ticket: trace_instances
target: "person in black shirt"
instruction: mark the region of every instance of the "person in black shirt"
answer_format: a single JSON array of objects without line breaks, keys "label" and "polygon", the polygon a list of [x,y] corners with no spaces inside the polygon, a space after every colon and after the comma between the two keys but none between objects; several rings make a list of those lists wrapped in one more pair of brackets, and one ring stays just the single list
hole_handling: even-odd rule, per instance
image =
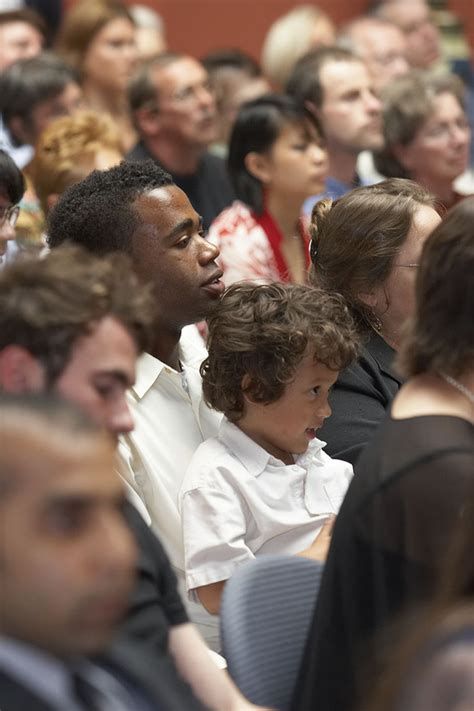
[{"label": "person in black shirt", "polygon": [[173,53],[166,53],[146,62],[138,69],[129,86],[129,103],[140,140],[126,157],[131,160],[145,160],[151,158],[171,174],[176,185],[185,192],[194,208],[201,216],[206,230],[218,214],[233,201],[234,195],[223,160],[209,153],[206,149],[217,139],[217,125],[215,101],[210,88],[207,72],[199,62],[191,57]]},{"label": "person in black shirt", "polygon": [[327,443],[326,452],[332,457],[346,460],[354,465],[364,446],[370,439],[402,384],[402,378],[393,368],[393,360],[400,343],[403,326],[413,310],[413,292],[415,275],[424,241],[441,220],[433,207],[433,197],[413,182],[407,180],[394,179],[371,186],[359,188],[333,202],[321,201],[313,211],[310,233],[312,237],[311,252],[313,266],[310,277],[315,285],[344,295],[365,343],[360,358],[339,375],[330,400],[332,414],[320,431],[320,438]]},{"label": "person in black shirt", "polygon": [[468,199],[452,210],[428,240],[422,255],[416,288],[416,312],[401,354],[401,361],[409,378],[394,400],[391,411],[356,465],[354,477],[337,519],[293,705],[293,711],[347,711],[359,708],[365,675],[377,676],[377,663],[383,655],[389,628],[398,615],[431,598],[436,588],[445,551],[472,499],[474,476],[474,322],[474,241],[473,237],[474,199]]}]

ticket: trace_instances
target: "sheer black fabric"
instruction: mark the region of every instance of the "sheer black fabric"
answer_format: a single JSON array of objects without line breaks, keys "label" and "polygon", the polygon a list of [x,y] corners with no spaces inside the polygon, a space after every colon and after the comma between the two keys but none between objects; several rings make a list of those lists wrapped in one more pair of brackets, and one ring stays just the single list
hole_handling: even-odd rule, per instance
[{"label": "sheer black fabric", "polygon": [[401,420],[387,419],[363,453],[355,469],[355,475],[338,516],[292,709],[296,711],[344,711],[357,708],[361,670],[373,667],[382,651],[383,636],[377,636],[401,612],[426,599],[431,595],[450,540],[460,521],[474,480],[474,427],[463,419],[445,416],[427,416]]}]

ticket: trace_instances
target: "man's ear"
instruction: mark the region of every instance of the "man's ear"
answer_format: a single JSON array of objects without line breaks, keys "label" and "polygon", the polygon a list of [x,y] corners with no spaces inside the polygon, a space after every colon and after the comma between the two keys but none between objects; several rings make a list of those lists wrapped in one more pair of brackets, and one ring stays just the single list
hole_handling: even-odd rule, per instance
[{"label": "man's ear", "polygon": [[252,378],[246,373],[241,380],[241,385],[242,393],[244,398],[247,402],[254,403],[252,396],[253,384]]},{"label": "man's ear", "polygon": [[0,351],[0,389],[7,393],[18,394],[35,392],[39,392],[44,389],[46,380],[45,375],[45,371],[39,360],[30,354],[26,349],[21,346],[15,345],[9,345]]},{"label": "man's ear", "polygon": [[270,175],[268,169],[268,157],[260,153],[252,151],[247,154],[244,159],[244,163],[247,171],[264,185],[268,185],[270,179]]},{"label": "man's ear", "polygon": [[48,211],[51,211],[58,201],[60,197],[60,194],[56,193],[52,193],[47,196],[46,200],[48,208]]},{"label": "man's ear", "polygon": [[10,133],[19,143],[24,144],[31,144],[33,140],[31,133],[27,128],[24,121],[21,117],[17,116],[12,116],[9,121],[8,128]]},{"label": "man's ear", "polygon": [[161,124],[159,111],[155,108],[142,107],[136,111],[134,117],[140,134],[142,134],[146,137],[150,137],[152,138],[159,134],[161,128]]}]

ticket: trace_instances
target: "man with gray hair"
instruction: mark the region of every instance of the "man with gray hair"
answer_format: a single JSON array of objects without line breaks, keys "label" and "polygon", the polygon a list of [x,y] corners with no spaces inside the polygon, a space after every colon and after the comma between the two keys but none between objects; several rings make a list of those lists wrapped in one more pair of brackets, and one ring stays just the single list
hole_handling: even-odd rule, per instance
[{"label": "man with gray hair", "polygon": [[202,217],[204,228],[207,229],[215,217],[233,201],[233,193],[224,162],[216,156],[210,154],[207,149],[217,139],[217,124],[215,100],[209,84],[208,75],[202,64],[192,57],[174,53],[166,53],[150,60],[142,65],[133,77],[129,86],[129,101],[135,126],[141,139],[126,157],[131,160],[145,160],[151,158],[171,174],[177,186],[185,192],[194,208]]}]

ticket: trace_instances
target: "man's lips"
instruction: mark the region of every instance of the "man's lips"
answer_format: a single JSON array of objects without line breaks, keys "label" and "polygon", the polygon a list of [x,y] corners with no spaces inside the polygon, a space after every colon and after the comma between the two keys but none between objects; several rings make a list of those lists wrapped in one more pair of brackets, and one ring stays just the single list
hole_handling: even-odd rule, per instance
[{"label": "man's lips", "polygon": [[211,292],[221,294],[225,288],[224,283],[220,281],[223,274],[222,270],[217,270],[211,277],[202,284],[201,283],[201,287]]}]

